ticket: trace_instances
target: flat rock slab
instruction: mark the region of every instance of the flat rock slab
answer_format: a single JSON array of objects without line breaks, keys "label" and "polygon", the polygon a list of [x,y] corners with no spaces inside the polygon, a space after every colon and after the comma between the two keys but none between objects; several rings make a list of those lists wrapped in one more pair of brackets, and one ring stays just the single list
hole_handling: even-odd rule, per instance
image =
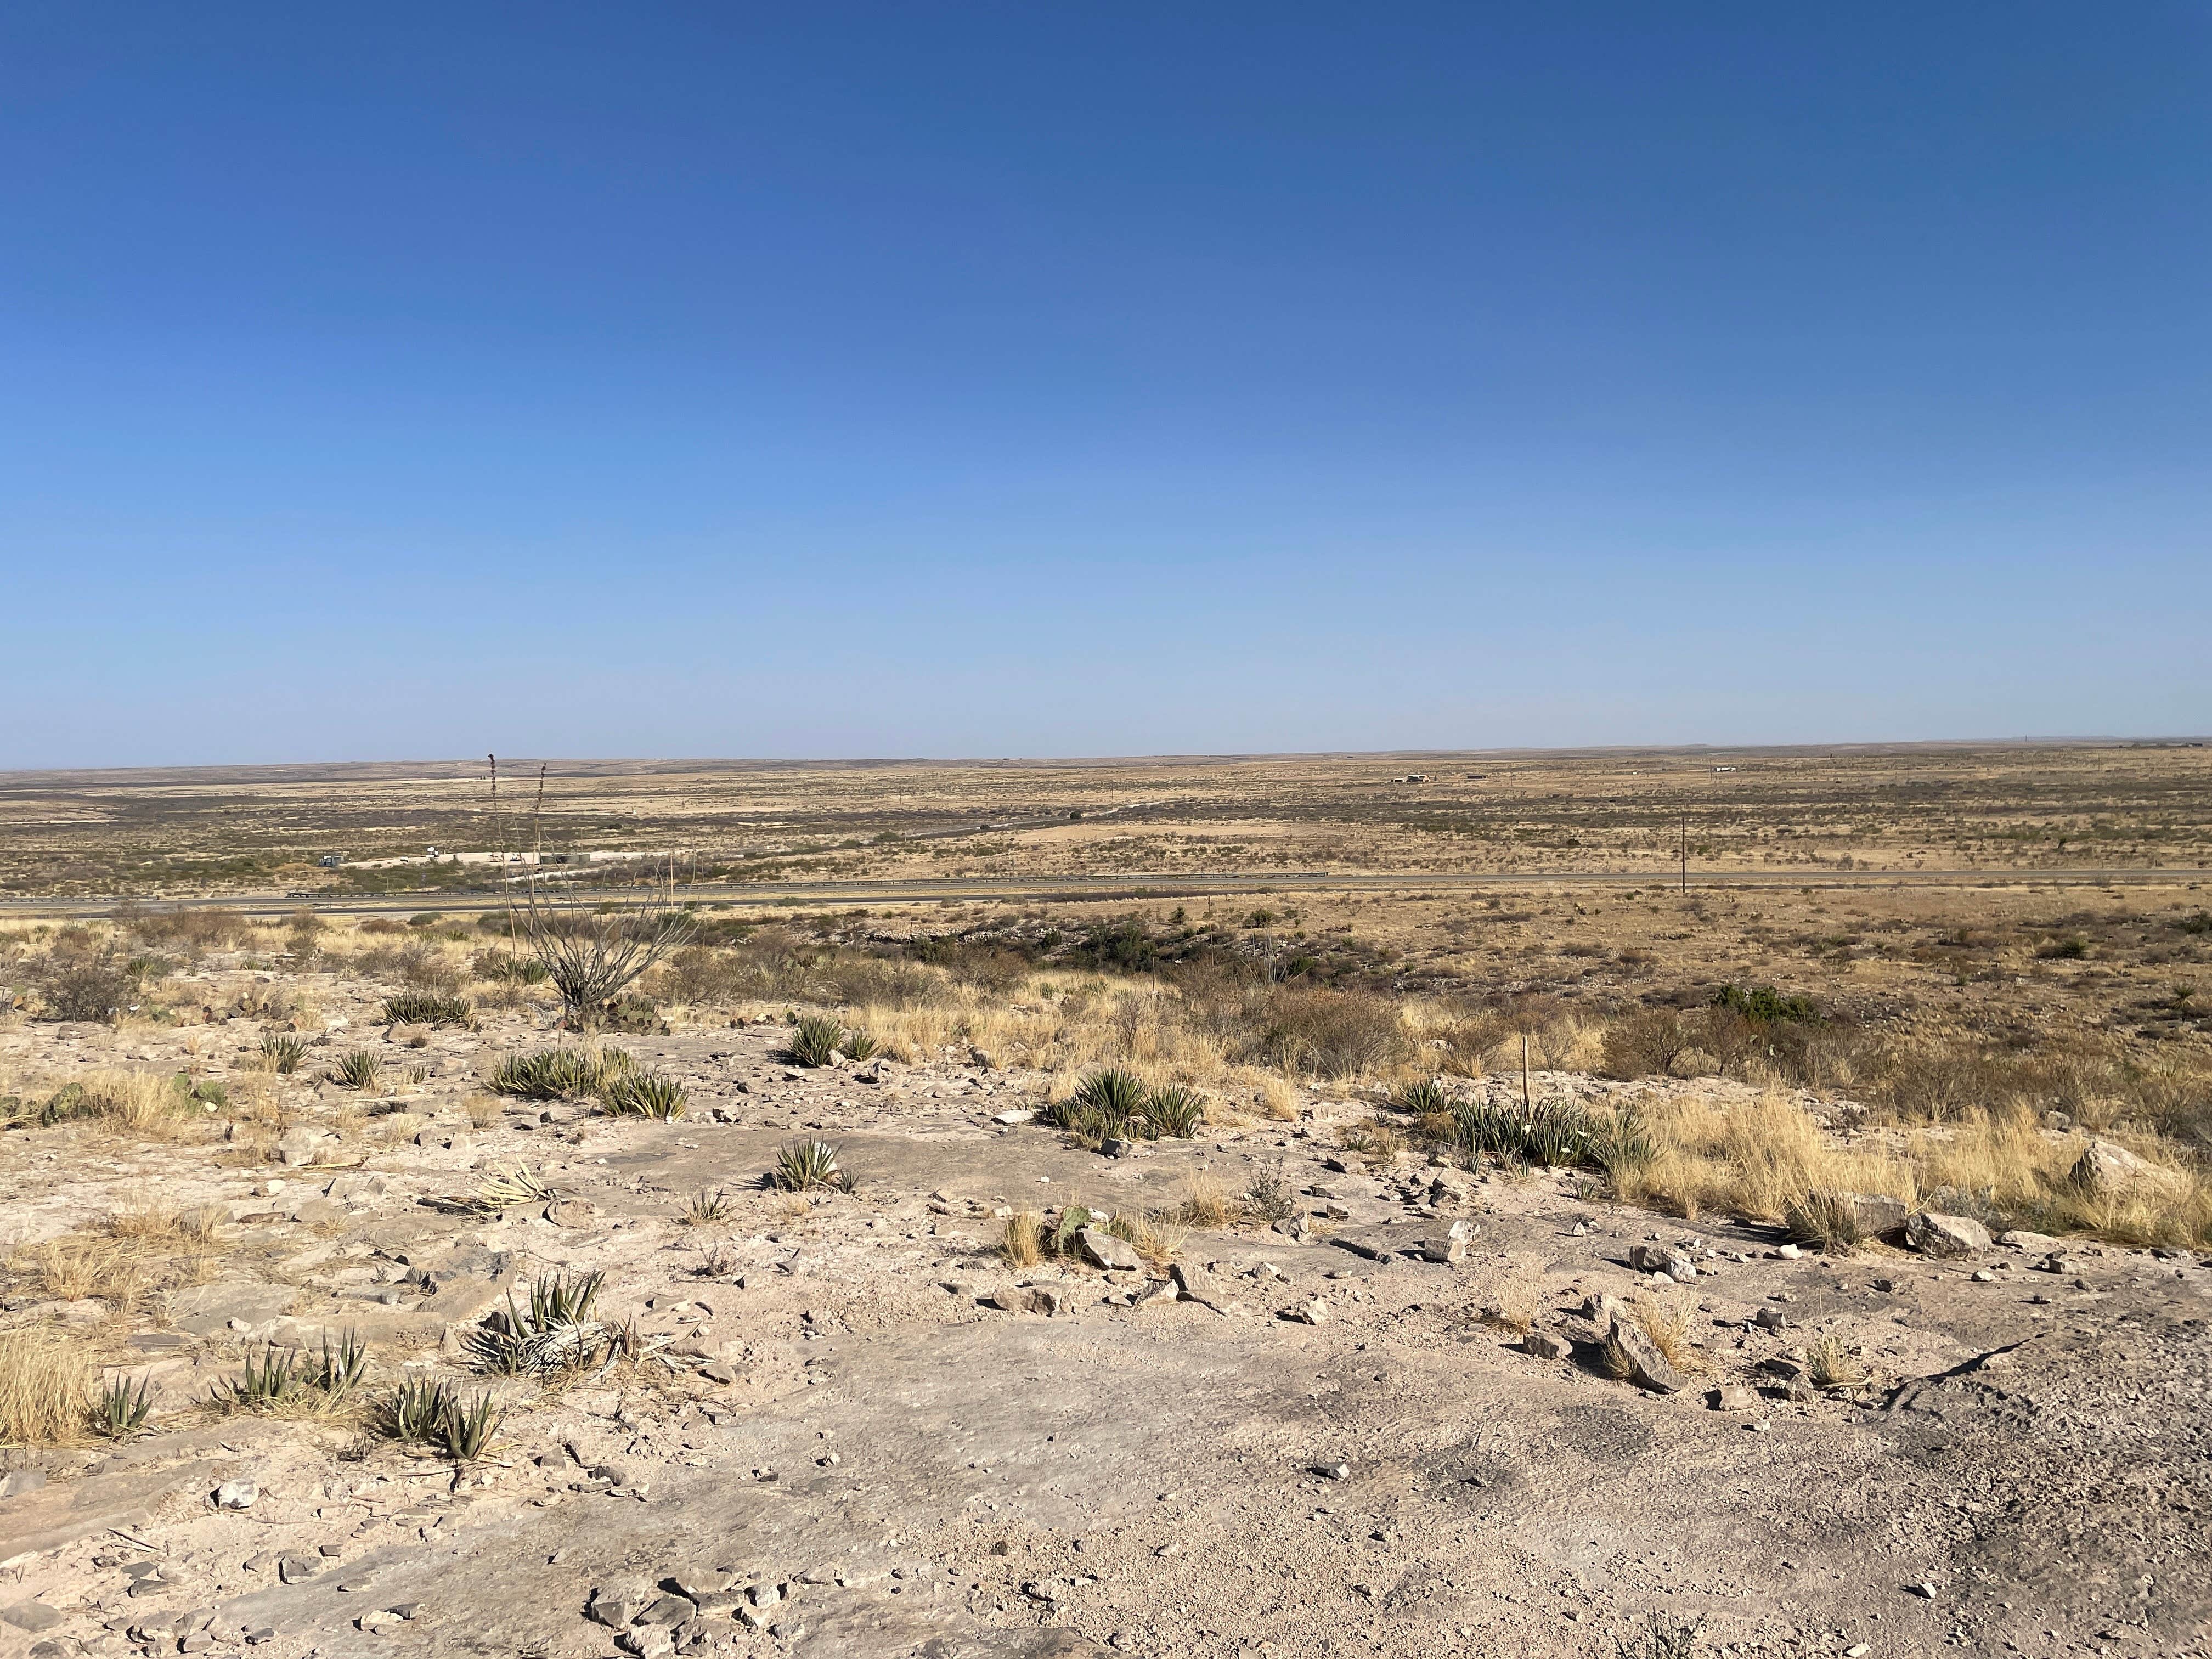
[{"label": "flat rock slab", "polygon": [[249,1327],[259,1327],[283,1316],[301,1292],[293,1287],[256,1281],[219,1281],[209,1285],[180,1288],[172,1295],[169,1304],[169,1322],[179,1329],[204,1338],[228,1328],[234,1319]]}]

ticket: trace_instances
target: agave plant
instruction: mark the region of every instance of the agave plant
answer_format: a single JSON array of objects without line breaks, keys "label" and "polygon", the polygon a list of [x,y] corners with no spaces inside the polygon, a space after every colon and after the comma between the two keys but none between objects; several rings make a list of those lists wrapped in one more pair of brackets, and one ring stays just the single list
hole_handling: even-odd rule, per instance
[{"label": "agave plant", "polygon": [[1400,1111],[1416,1115],[1428,1115],[1446,1113],[1451,1110],[1453,1103],[1450,1097],[1433,1078],[1425,1078],[1400,1090],[1395,1097],[1394,1103]]},{"label": "agave plant", "polygon": [[505,1413],[505,1407],[497,1402],[487,1389],[465,1404],[455,1395],[448,1395],[433,1431],[434,1443],[458,1464],[472,1462],[488,1449]]},{"label": "agave plant", "polygon": [[294,1074],[305,1058],[307,1046],[300,1037],[288,1034],[270,1033],[264,1036],[260,1044],[260,1053],[266,1069],[283,1075]]},{"label": "agave plant", "polygon": [[319,1364],[304,1378],[306,1384],[324,1393],[334,1402],[349,1395],[365,1373],[368,1355],[367,1345],[359,1339],[356,1332],[349,1329],[343,1335],[334,1351],[326,1332],[322,1338]]},{"label": "agave plant", "polygon": [[1206,1117],[1203,1098],[1194,1091],[1179,1085],[1164,1085],[1150,1092],[1142,1109],[1141,1118],[1151,1137],[1189,1138]]},{"label": "agave plant", "polygon": [[422,1443],[431,1441],[453,1397],[448,1383],[411,1377],[404,1379],[394,1394],[385,1403],[380,1413],[384,1431],[403,1443]]},{"label": "agave plant", "polygon": [[665,1121],[683,1117],[687,1106],[683,1089],[672,1079],[657,1072],[641,1071],[616,1078],[605,1086],[602,1099],[610,1115],[634,1115]]},{"label": "agave plant", "polygon": [[820,1188],[850,1191],[853,1182],[850,1175],[840,1168],[841,1148],[826,1141],[814,1139],[788,1143],[781,1149],[769,1178],[772,1185],[787,1191],[805,1192]]},{"label": "agave plant", "polygon": [[1068,1101],[1056,1104],[1048,1114],[1054,1125],[1091,1140],[1152,1133],[1143,1115],[1151,1092],[1134,1073],[1119,1067],[1109,1067],[1085,1079]]},{"label": "agave plant", "polygon": [[875,1056],[880,1048],[878,1041],[865,1030],[849,1028],[843,1033],[841,1042],[842,1052],[852,1061],[865,1061]]},{"label": "agave plant", "polygon": [[552,1199],[554,1193],[526,1166],[519,1164],[506,1170],[493,1170],[480,1181],[475,1201],[477,1208],[495,1212],[511,1207],[544,1204]]},{"label": "agave plant", "polygon": [[380,1073],[381,1062],[380,1057],[370,1050],[355,1050],[345,1054],[339,1060],[332,1074],[332,1079],[345,1086],[361,1090],[375,1088]]},{"label": "agave plant", "polygon": [[266,1343],[258,1356],[251,1346],[246,1351],[240,1376],[216,1383],[211,1391],[210,1402],[224,1412],[263,1409],[285,1402],[299,1391],[302,1382],[298,1372],[299,1351]]},{"label": "agave plant", "polygon": [[387,1024],[470,1025],[473,1021],[472,1006],[462,998],[427,992],[405,992],[386,1000],[383,1007],[383,1018]]},{"label": "agave plant", "polygon": [[151,1409],[150,1378],[142,1378],[134,1390],[127,1377],[117,1377],[110,1381],[92,1402],[90,1409],[91,1425],[94,1432],[108,1438],[119,1439],[135,1431],[145,1424]]},{"label": "agave plant", "polygon": [[809,1067],[818,1067],[830,1064],[832,1055],[841,1052],[846,1034],[842,1024],[832,1016],[809,1014],[799,1018],[787,1051],[788,1058],[794,1063]]},{"label": "agave plant", "polygon": [[718,1188],[695,1193],[688,1202],[682,1220],[688,1225],[702,1226],[720,1224],[731,1218],[732,1206],[723,1193]]},{"label": "agave plant", "polygon": [[608,1328],[591,1316],[603,1281],[603,1274],[594,1272],[573,1277],[558,1273],[543,1276],[532,1285],[527,1309],[518,1307],[510,1291],[504,1310],[495,1310],[469,1335],[468,1346],[482,1369],[502,1375],[548,1375],[579,1370],[601,1358],[608,1347]]}]

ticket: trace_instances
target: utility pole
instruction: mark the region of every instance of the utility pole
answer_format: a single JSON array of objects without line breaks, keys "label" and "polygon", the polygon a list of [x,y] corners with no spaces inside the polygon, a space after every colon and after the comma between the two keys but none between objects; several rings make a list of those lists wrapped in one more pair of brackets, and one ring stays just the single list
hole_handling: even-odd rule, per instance
[{"label": "utility pole", "polygon": [[1687,890],[1687,861],[1688,856],[1687,836],[1687,820],[1686,815],[1682,821],[1680,844],[1680,890],[1686,896]]}]

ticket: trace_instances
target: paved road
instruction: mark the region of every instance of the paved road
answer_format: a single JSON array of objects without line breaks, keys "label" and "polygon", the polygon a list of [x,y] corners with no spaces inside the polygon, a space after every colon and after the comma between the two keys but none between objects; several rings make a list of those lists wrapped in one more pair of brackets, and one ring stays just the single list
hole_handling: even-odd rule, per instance
[{"label": "paved road", "polygon": [[[1123,875],[981,877],[746,884],[703,883],[681,888],[684,897],[716,905],[805,906],[1002,899],[1087,900],[1342,891],[1489,893],[1560,885],[1673,887],[1680,880],[1678,870],[1473,872],[1338,872],[1305,871],[1249,873],[1137,872]],[[1826,888],[2175,885],[2212,880],[2212,871],[2201,869],[1938,870],[1774,870],[1701,872],[1692,868],[1691,889],[1778,886]],[[280,893],[137,901],[258,913],[307,908],[331,915],[481,911],[500,902],[497,893],[481,892],[296,898]],[[105,898],[0,900],[0,913],[59,916],[100,916],[125,900]]]}]

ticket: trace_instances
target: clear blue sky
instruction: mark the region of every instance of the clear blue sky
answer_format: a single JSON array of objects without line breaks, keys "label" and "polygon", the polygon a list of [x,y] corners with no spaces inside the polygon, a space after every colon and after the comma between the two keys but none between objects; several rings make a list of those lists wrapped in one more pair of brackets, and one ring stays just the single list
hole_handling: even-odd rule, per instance
[{"label": "clear blue sky", "polygon": [[2174,732],[2212,729],[2212,11],[2194,4],[1515,5],[109,5],[18,0],[0,13],[0,549],[10,624],[0,660],[0,767],[465,755],[971,756]]}]

